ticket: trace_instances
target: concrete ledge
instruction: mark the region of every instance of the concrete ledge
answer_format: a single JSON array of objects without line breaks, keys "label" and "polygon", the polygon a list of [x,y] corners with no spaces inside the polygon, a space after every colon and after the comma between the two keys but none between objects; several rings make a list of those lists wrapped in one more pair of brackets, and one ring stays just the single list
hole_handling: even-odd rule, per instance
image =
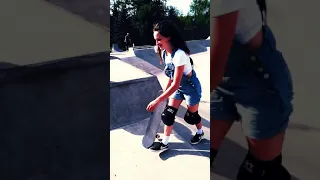
[{"label": "concrete ledge", "polygon": [[110,128],[112,129],[116,128],[133,123],[142,119],[146,119],[150,116],[150,112],[146,111],[146,106],[153,100],[157,97],[157,94],[162,88],[156,76],[151,75],[145,72],[144,71],[119,60],[112,60],[110,68],[111,72],[110,77]]},{"label": "concrete ledge", "polygon": [[[74,70],[85,69],[92,67],[101,66],[108,66],[109,62],[109,58],[110,52],[100,52],[78,56],[59,59],[55,60],[51,60],[46,62],[37,63],[26,65],[20,65],[8,63],[0,63],[0,83],[4,83],[22,81],[22,82],[26,79],[31,79],[35,77],[39,77],[45,75],[52,74],[50,75],[58,74],[62,72],[66,72]],[[105,74],[106,76],[108,71],[106,71]]]}]

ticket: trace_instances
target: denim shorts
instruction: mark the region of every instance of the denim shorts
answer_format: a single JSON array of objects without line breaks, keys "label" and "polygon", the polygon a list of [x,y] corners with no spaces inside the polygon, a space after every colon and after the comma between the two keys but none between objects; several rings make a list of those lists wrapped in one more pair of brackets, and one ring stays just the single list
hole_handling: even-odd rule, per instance
[{"label": "denim shorts", "polygon": [[196,75],[196,73],[193,69],[192,74],[193,75],[189,78],[186,76],[185,75],[182,77],[179,89],[174,92],[170,97],[170,98],[180,100],[185,100],[186,104],[189,106],[193,106],[199,103],[202,96],[202,91],[200,82]]},{"label": "denim shorts", "polygon": [[[235,41],[232,46],[227,65],[224,79],[220,85],[211,93],[210,102],[210,115],[212,120],[241,121],[244,134],[249,137],[255,139],[268,139],[286,130],[289,122],[289,118],[293,110],[291,102],[293,97],[293,92],[291,76],[288,68],[281,53],[276,48],[276,42],[271,30],[266,26],[264,30],[264,41],[259,50],[254,53],[247,51],[244,46]],[[215,128],[213,126],[211,130]]]}]

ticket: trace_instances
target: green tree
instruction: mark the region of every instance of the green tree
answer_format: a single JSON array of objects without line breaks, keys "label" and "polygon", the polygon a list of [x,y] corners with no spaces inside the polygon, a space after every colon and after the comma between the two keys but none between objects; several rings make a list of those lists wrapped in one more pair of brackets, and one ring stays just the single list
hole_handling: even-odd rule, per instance
[{"label": "green tree", "polygon": [[165,19],[172,20],[180,29],[185,39],[186,40],[195,39],[194,34],[200,34],[200,38],[209,32],[209,0],[194,0],[191,6],[190,12],[187,16],[183,16],[175,7],[170,6],[166,6],[166,0],[111,0],[110,16],[111,26],[111,43],[117,43],[119,47],[123,47],[123,38],[128,31],[131,35],[132,40],[135,45],[153,45],[154,43],[152,29],[154,24],[159,21]]},{"label": "green tree", "polygon": [[188,13],[192,16],[193,16],[192,22],[196,38],[198,39],[202,39],[207,37],[210,33],[209,28],[210,30],[210,1],[208,0],[193,0],[190,7],[190,12]]}]

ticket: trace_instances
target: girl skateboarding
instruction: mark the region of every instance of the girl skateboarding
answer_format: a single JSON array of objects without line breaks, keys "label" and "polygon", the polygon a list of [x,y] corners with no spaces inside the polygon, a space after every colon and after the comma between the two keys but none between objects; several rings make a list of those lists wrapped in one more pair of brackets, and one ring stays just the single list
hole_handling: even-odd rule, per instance
[{"label": "girl skateboarding", "polygon": [[202,128],[202,121],[200,116],[198,113],[198,109],[202,91],[201,89],[201,85],[193,68],[192,61],[189,56],[190,55],[190,51],[182,37],[177,27],[172,22],[166,21],[161,21],[154,26],[153,33],[156,44],[161,61],[165,63],[164,73],[168,78],[168,82],[164,92],[147,106],[147,111],[154,111],[160,102],[170,98],[167,106],[161,115],[162,120],[165,126],[164,129],[164,137],[162,141],[158,142],[154,142],[150,149],[156,151],[168,149],[168,144],[170,135],[173,129],[173,125],[175,121],[175,116],[183,100],[185,100],[188,108],[184,116],[184,120],[188,123],[196,126],[197,131],[190,141],[191,144],[196,144],[200,142],[204,135]]},{"label": "girl skateboarding", "polygon": [[243,131],[246,137],[249,149],[238,172],[237,180],[268,180],[275,179],[290,180],[290,175],[284,166],[282,166],[282,158],[281,153],[285,135],[291,113],[293,108],[291,103],[293,96],[293,91],[290,73],[283,57],[276,47],[276,40],[271,30],[266,23],[266,4],[264,0],[219,0],[212,1],[211,10],[212,22],[211,32],[214,39],[211,46],[210,62],[211,105],[210,104],[211,124],[210,130],[211,152],[211,162],[213,162],[224,138],[235,120],[241,121]]}]

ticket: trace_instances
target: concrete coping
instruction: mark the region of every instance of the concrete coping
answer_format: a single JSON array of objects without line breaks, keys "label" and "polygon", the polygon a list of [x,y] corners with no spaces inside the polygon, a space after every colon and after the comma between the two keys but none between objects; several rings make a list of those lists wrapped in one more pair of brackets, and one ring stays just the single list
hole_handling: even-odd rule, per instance
[{"label": "concrete coping", "polygon": [[133,83],[144,81],[147,79],[151,78],[153,75],[147,73],[140,69],[136,68],[136,67],[129,64],[120,60],[115,59],[110,61],[110,88],[124,84]]}]

